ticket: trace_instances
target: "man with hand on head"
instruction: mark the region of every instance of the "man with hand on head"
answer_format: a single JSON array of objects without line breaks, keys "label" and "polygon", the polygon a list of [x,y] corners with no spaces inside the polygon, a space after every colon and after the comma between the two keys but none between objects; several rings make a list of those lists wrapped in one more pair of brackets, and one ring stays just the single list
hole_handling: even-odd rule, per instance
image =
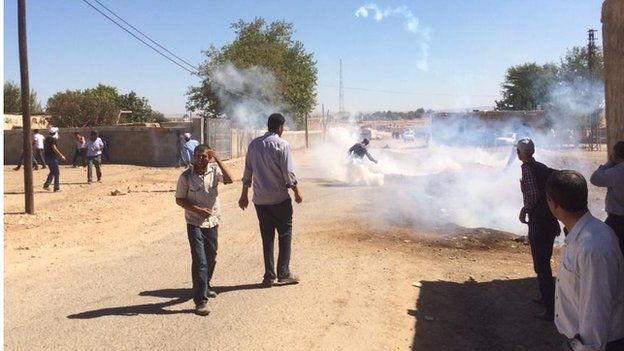
[{"label": "man with hand on head", "polygon": [[[291,252],[292,222],[293,208],[288,190],[293,189],[296,203],[301,203],[303,199],[298,188],[298,183],[294,173],[290,147],[287,141],[281,138],[284,129],[285,119],[281,114],[275,113],[269,116],[267,124],[269,131],[262,136],[254,139],[249,145],[246,156],[242,191],[239,201],[239,207],[244,210],[249,205],[248,194],[249,188],[253,186],[253,201],[259,222],[262,240],[265,271],[262,284],[266,287],[274,286],[276,277],[278,285],[297,284],[300,280],[291,273],[289,267]],[[278,233],[279,249],[276,276],[274,260],[274,249],[275,229]]]},{"label": "man with hand on head", "polygon": [[557,275],[555,307],[555,323],[558,331],[565,336],[563,350],[594,350],[619,351],[624,350],[624,258],[618,246],[618,240],[611,228],[601,221],[592,216],[587,207],[588,188],[584,177],[577,171],[555,171],[549,178],[546,185],[547,203],[554,216],[563,223],[567,234],[561,252]]},{"label": "man with hand on head", "polygon": [[196,313],[200,315],[209,315],[208,297],[216,297],[217,293],[212,289],[210,282],[215,268],[218,243],[218,229],[220,217],[220,208],[218,198],[218,183],[232,184],[232,175],[220,159],[217,153],[205,144],[200,144],[194,150],[193,166],[185,170],[179,177],[176,189],[176,204],[185,209],[185,217],[187,225],[187,234],[191,250],[192,264],[193,297],[196,307]]},{"label": "man with hand on head", "polygon": [[548,208],[545,191],[546,181],[553,170],[534,159],[535,146],[532,140],[528,138],[517,141],[517,156],[522,163],[521,167],[522,175],[520,182],[524,205],[519,214],[519,220],[523,223],[528,224],[528,235],[534,267],[537,277],[541,299],[533,300],[545,306],[545,311],[533,317],[544,320],[552,320],[554,312],[554,292],[555,286],[550,265],[555,237],[560,233],[559,224]]},{"label": "man with hand on head", "polygon": [[590,181],[593,185],[601,187],[607,187],[607,192],[605,202],[605,209],[608,214],[605,223],[611,227],[614,231],[619,240],[619,246],[624,255],[624,141],[619,141],[614,145],[612,155],[606,164],[600,166],[591,176]]}]

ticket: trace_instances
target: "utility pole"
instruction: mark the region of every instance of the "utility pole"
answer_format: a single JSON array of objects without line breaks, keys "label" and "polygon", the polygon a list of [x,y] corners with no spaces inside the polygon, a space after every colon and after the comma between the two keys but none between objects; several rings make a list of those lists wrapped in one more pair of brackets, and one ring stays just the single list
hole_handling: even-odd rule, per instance
[{"label": "utility pole", "polygon": [[306,112],[305,117],[305,138],[306,148],[310,147],[309,146],[308,127],[308,112]]},{"label": "utility pole", "polygon": [[344,107],[344,89],[343,84],[342,65],[342,59],[340,59],[340,63],[339,80],[339,113],[344,113],[345,108]]},{"label": "utility pole", "polygon": [[[587,60],[588,60],[588,80],[591,86],[595,81],[595,58],[596,54],[595,35],[596,30],[589,28],[588,33]],[[600,144],[598,126],[598,112],[597,109],[590,112],[589,119],[589,125],[588,146],[590,151],[596,151],[600,149]],[[591,101],[591,105],[595,105],[599,102]]]},{"label": "utility pole", "polygon": [[30,93],[29,82],[26,25],[26,11],[25,0],[18,0],[18,28],[19,48],[20,70],[21,92],[21,101],[23,132],[23,156],[24,178],[25,210],[26,214],[34,214],[33,176],[32,161],[32,145],[31,126],[29,104],[30,100],[29,91]]}]

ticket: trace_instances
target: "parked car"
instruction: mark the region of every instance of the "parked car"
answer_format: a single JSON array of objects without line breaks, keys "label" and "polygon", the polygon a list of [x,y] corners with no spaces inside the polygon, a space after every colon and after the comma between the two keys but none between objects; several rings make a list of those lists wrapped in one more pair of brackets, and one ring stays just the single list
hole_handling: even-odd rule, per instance
[{"label": "parked car", "polygon": [[507,133],[502,136],[496,138],[495,144],[498,145],[515,145],[517,137],[517,133]]},{"label": "parked car", "polygon": [[406,142],[411,141],[411,142],[415,141],[415,136],[414,132],[410,130],[405,130],[407,131],[403,132],[402,139]]}]

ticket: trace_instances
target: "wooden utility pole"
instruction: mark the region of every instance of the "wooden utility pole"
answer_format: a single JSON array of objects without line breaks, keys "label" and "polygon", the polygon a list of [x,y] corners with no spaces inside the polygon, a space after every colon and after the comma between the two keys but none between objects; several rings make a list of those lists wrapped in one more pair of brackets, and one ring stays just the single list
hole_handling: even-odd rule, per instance
[{"label": "wooden utility pole", "polygon": [[18,0],[18,27],[19,47],[20,69],[21,91],[21,104],[23,127],[23,156],[24,178],[25,212],[29,214],[34,214],[33,176],[32,161],[32,140],[30,114],[29,78],[27,48],[26,15],[25,0]]},{"label": "wooden utility pole", "polygon": [[604,0],[602,7],[602,22],[604,61],[605,97],[605,108],[607,127],[607,134],[608,152],[611,156],[613,145],[618,141],[624,140],[624,1],[620,0]]},{"label": "wooden utility pole", "polygon": [[309,117],[307,112],[306,111],[305,118],[305,138],[306,148],[310,147],[309,146],[308,133],[308,117]]}]

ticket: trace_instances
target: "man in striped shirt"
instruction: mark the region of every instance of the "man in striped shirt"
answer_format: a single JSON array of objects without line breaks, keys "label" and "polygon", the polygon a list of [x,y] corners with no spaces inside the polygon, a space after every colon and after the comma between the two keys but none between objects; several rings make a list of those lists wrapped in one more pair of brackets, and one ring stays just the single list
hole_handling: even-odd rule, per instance
[{"label": "man in striped shirt", "polygon": [[545,191],[546,181],[553,170],[533,158],[535,147],[531,139],[525,138],[518,141],[517,146],[517,155],[522,164],[522,177],[520,181],[524,207],[520,210],[519,219],[522,223],[528,224],[528,235],[534,267],[537,277],[541,299],[534,300],[544,306],[545,312],[534,315],[537,319],[552,320],[554,315],[554,283],[550,261],[555,237],[560,233],[559,223],[549,210],[546,200]]}]

